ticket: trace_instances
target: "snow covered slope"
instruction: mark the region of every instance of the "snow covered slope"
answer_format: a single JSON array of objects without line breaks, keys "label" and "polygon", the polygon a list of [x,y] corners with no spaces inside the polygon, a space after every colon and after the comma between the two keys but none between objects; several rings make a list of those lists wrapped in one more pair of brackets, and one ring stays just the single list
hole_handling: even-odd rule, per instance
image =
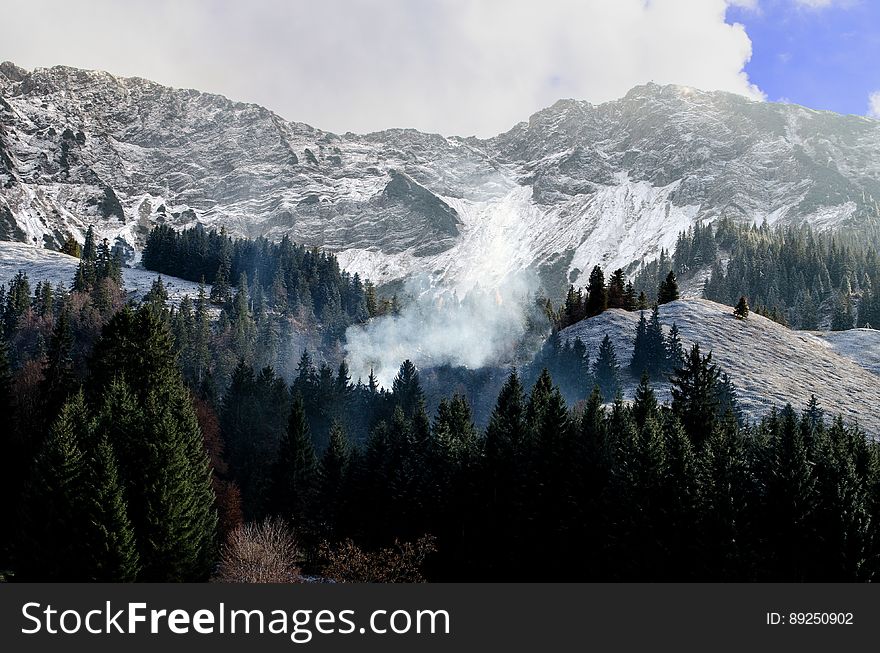
[{"label": "snow covered slope", "polygon": [[[747,416],[754,419],[771,409],[789,403],[801,409],[814,393],[831,415],[842,414],[846,420],[857,421],[872,437],[880,437],[880,378],[848,357],[840,354],[827,342],[836,340],[835,333],[825,338],[806,332],[792,330],[752,313],[747,320],[735,319],[731,308],[704,299],[686,299],[660,306],[660,319],[667,333],[673,323],[677,324],[686,349],[696,341],[704,352],[712,352],[713,358],[737,386],[740,402]],[[605,333],[612,339],[622,369],[629,366],[639,314],[614,309],[571,326],[561,333],[568,340],[579,336],[594,356]],[[863,350],[876,360],[880,355],[880,339],[875,338],[872,344],[862,341]],[[637,382],[623,369],[626,397],[631,398]],[[669,400],[668,383],[657,386],[659,397]]]},{"label": "snow covered slope", "polygon": [[641,85],[619,100],[598,105],[565,99],[492,139],[448,137],[399,128],[365,135],[331,133],[283,119],[264,108],[190,90],[171,89],[146,80],[63,67],[27,71],[8,63],[0,64],[0,238],[56,245],[68,232],[80,239],[88,224],[127,249],[140,247],[152,223],[224,225],[233,235],[279,237],[288,233],[294,240],[336,251],[346,268],[386,283],[419,273],[459,289],[492,283],[529,268],[555,287],[584,280],[592,265],[623,266],[673,246],[677,232],[698,220],[729,216],[745,220],[809,222],[823,228],[846,226],[857,228],[880,220],[880,122],[674,86]]},{"label": "snow covered slope", "polygon": [[[53,286],[60,284],[67,288],[71,287],[79,261],[77,258],[22,243],[0,242],[0,283],[6,283],[20,271],[27,273],[32,289],[40,281],[50,281]],[[140,299],[146,294],[157,277],[157,273],[137,268],[123,268],[123,282],[128,295],[134,299]],[[169,296],[169,303],[176,306],[186,294],[194,300],[198,293],[198,284],[174,277],[162,275],[162,279]],[[205,291],[210,292],[209,285]]]},{"label": "snow covered slope", "polygon": [[816,335],[829,345],[832,349],[843,356],[851,359],[866,369],[880,376],[880,330],[860,328],[843,331],[816,332]]}]

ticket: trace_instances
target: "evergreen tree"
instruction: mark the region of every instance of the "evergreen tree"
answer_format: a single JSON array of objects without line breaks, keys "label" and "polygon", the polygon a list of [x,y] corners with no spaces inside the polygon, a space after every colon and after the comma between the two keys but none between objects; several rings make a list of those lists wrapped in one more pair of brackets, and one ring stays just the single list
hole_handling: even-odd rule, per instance
[{"label": "evergreen tree", "polygon": [[607,308],[618,308],[623,309],[627,308],[626,303],[626,292],[627,288],[624,273],[622,269],[618,269],[613,272],[608,284],[607,295]]},{"label": "evergreen tree", "polygon": [[140,579],[159,581],[199,580],[206,578],[213,562],[217,517],[210,470],[202,436],[189,393],[184,384],[178,367],[168,326],[147,306],[136,311],[126,308],[116,315],[103,330],[92,359],[92,391],[103,401],[99,419],[99,433],[107,433],[117,455],[120,471],[129,501],[129,514],[135,533],[142,570]]},{"label": "evergreen tree", "polygon": [[630,366],[630,370],[634,376],[647,373],[650,365],[650,361],[647,338],[647,323],[644,312],[642,311],[638,320]]},{"label": "evergreen tree", "polygon": [[418,372],[414,364],[409,360],[404,360],[392,384],[392,393],[394,405],[400,407],[406,417],[411,419],[419,409],[424,409],[424,395],[422,390]]},{"label": "evergreen tree", "polygon": [[228,304],[231,300],[232,295],[230,282],[231,268],[231,256],[227,247],[224,247],[220,260],[219,266],[214,275],[214,279],[210,295],[211,302],[215,304],[222,305]]},{"label": "evergreen tree", "polygon": [[86,493],[87,469],[81,443],[87,437],[88,415],[82,395],[78,393],[66,403],[52,426],[34,463],[23,499],[21,528],[17,559],[21,579],[33,581],[70,581],[85,580],[87,567],[86,559],[87,555],[84,533],[86,522],[82,500]]},{"label": "evergreen tree", "polygon": [[647,420],[658,418],[660,409],[654,392],[650,385],[650,380],[647,372],[643,372],[638,386],[636,391],[632,408],[635,421],[640,428],[644,426]]},{"label": "evergreen tree", "polygon": [[657,305],[654,305],[650,319],[647,324],[645,335],[645,346],[647,358],[647,371],[652,375],[656,375],[664,371],[667,367],[668,356],[666,339],[665,339],[659,317],[659,309]]},{"label": "evergreen tree", "polygon": [[635,289],[633,284],[630,280],[626,285],[624,293],[624,306],[625,310],[632,311],[639,308],[639,301],[636,296]]},{"label": "evergreen tree", "polygon": [[831,323],[831,330],[836,331],[848,330],[854,328],[854,319],[852,303],[848,294],[840,294],[835,302],[832,314]]},{"label": "evergreen tree", "polygon": [[749,308],[748,303],[745,296],[741,296],[734,310],[734,314],[737,318],[742,319],[747,319],[749,314]]},{"label": "evergreen tree", "polygon": [[594,363],[593,374],[596,384],[599,388],[603,398],[606,402],[613,400],[620,390],[619,367],[614,346],[608,335],[605,335],[600,345],[597,358]]},{"label": "evergreen tree", "polygon": [[604,274],[600,266],[596,265],[591,272],[587,292],[587,297],[585,313],[587,318],[598,315],[605,311],[608,305],[607,291],[605,285]]},{"label": "evergreen tree", "polygon": [[154,310],[160,315],[164,313],[167,307],[167,303],[169,296],[160,274],[152,283],[150,289],[144,297],[143,302]]},{"label": "evergreen tree", "polygon": [[485,438],[485,460],[483,474],[486,487],[486,503],[483,539],[486,543],[487,552],[481,559],[491,573],[503,575],[514,568],[522,538],[519,522],[522,518],[521,508],[524,500],[520,479],[525,471],[524,456],[527,435],[526,406],[524,390],[517,372],[513,370],[502,387],[491,415]]},{"label": "evergreen tree", "polygon": [[334,422],[330,430],[329,443],[321,458],[318,468],[318,492],[317,501],[324,519],[324,533],[332,539],[339,533],[339,517],[342,511],[342,506],[345,496],[345,482],[349,456],[349,444],[345,433],[339,422]]},{"label": "evergreen tree", "polygon": [[97,250],[95,240],[94,228],[90,225],[88,228],[86,233],[82,250],[82,260],[94,262],[97,257]]},{"label": "evergreen tree", "polygon": [[103,582],[132,582],[136,580],[139,572],[139,560],[133,527],[128,517],[128,509],[124,491],[119,475],[114,452],[107,439],[103,437],[96,443],[88,465],[88,471],[83,498],[85,505],[86,534],[84,538],[87,548],[86,572],[90,581]]},{"label": "evergreen tree", "polygon": [[194,322],[195,320],[194,339],[192,347],[192,360],[193,376],[200,387],[210,369],[210,344],[211,330],[210,317],[208,311],[208,302],[203,281],[199,286],[199,291],[195,307]]},{"label": "evergreen tree", "polygon": [[667,364],[666,371],[673,371],[683,365],[685,357],[683,346],[681,341],[677,324],[673,323],[667,341],[667,347],[666,356]]},{"label": "evergreen tree", "polygon": [[712,432],[715,426],[719,403],[717,388],[720,372],[712,361],[712,353],[702,357],[699,346],[695,342],[682,367],[677,369],[671,379],[672,387],[672,410],[679,419],[687,434],[695,445],[699,446]]},{"label": "evergreen tree", "polygon": [[679,299],[679,291],[676,277],[673,271],[670,271],[663,282],[660,285],[658,289],[657,303],[662,305]]},{"label": "evergreen tree", "polygon": [[304,522],[311,508],[315,487],[317,464],[314,448],[311,440],[302,397],[296,394],[293,401],[286,434],[281,442],[277,459],[273,467],[271,494],[271,502],[274,512],[291,520],[296,524]]},{"label": "evergreen tree", "polygon": [[70,329],[70,322],[67,310],[62,310],[53,329],[44,366],[43,375],[40,392],[45,412],[39,418],[44,421],[54,419],[61,407],[76,387],[76,379],[72,357],[73,338]]}]

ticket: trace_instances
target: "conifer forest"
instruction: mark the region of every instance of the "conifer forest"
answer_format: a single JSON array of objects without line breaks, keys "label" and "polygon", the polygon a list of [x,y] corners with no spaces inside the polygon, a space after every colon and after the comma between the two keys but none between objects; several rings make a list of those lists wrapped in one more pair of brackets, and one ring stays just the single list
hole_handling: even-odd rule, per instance
[{"label": "conifer forest", "polygon": [[[704,297],[730,306],[731,317],[748,321],[752,312],[793,328],[841,330],[880,324],[880,258],[859,240],[794,227],[742,226],[723,221],[681,233],[674,251],[635,269],[607,271],[595,265],[584,288],[571,287],[559,297],[536,297],[532,342],[515,364],[473,369],[448,365],[421,369],[405,358],[392,381],[353,376],[343,352],[347,329],[400,311],[406,298],[343,270],[333,254],[283,240],[235,239],[221,230],[153,228],[145,245],[142,266],[158,274],[148,293],[136,302],[126,295],[119,253],[90,230],[84,245],[68,244],[80,261],[74,277],[58,285],[20,273],[0,289],[0,380],[2,519],[0,574],[8,581],[376,581],[872,581],[880,578],[880,450],[875,437],[813,396],[805,405],[775,407],[759,418],[748,417],[739,405],[736,385],[704,347],[682,344],[677,325],[663,329],[657,307],[677,300],[696,270],[707,270]],[[619,352],[607,334],[595,351],[563,330],[612,309],[637,313],[632,351]],[[161,275],[200,282],[198,294],[171,302]]]}]

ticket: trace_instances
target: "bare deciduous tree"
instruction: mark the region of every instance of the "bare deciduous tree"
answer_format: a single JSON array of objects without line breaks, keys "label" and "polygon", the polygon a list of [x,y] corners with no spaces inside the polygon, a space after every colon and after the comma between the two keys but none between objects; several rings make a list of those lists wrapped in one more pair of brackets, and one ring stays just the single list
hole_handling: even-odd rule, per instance
[{"label": "bare deciduous tree", "polygon": [[294,535],[281,519],[268,519],[261,522],[244,524],[231,531],[222,549],[219,568],[214,580],[219,582],[238,583],[292,583],[301,582],[300,570],[297,562],[300,558],[300,552]]}]

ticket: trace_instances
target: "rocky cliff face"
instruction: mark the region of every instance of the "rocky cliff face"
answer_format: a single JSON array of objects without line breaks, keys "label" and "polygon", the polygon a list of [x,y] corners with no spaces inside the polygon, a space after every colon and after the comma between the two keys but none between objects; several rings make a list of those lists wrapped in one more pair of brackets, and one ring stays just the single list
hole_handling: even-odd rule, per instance
[{"label": "rocky cliff face", "polygon": [[538,270],[549,283],[583,282],[592,265],[627,266],[673,245],[677,232],[698,221],[726,216],[752,221],[808,222],[822,228],[860,228],[880,222],[880,122],[674,86],[639,86],[620,100],[598,105],[564,99],[497,137],[486,140],[449,137],[402,129],[363,135],[338,135],[283,119],[265,108],[191,90],[171,89],[149,81],[63,67],[26,71],[6,62],[0,66],[0,239],[27,241],[54,248],[68,233],[80,238],[90,223],[135,257],[152,223],[168,223],[180,228],[198,222],[244,236],[290,237],[337,251],[344,266],[385,283],[420,273],[457,287],[498,283],[522,270]]}]

